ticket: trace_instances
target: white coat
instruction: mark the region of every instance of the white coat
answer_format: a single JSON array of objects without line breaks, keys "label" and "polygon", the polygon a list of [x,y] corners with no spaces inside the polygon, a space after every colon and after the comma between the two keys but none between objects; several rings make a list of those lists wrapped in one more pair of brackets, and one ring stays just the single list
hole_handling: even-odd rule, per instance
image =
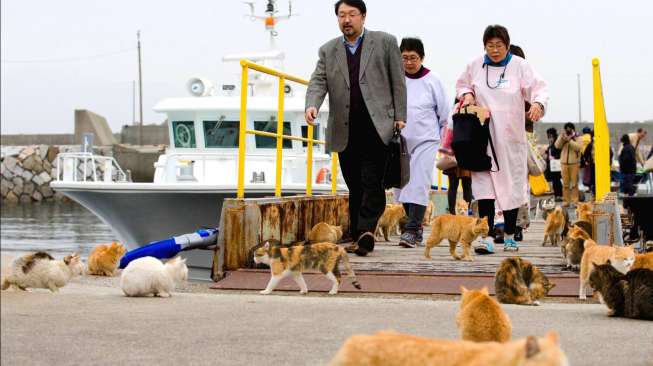
[{"label": "white coat", "polygon": [[430,72],[418,79],[406,78],[407,94],[407,115],[406,126],[401,133],[406,139],[408,150],[411,154],[410,167],[410,181],[401,189],[396,189],[394,193],[395,200],[402,203],[412,203],[425,206],[428,204],[430,188],[432,184],[435,161],[441,137],[447,125],[451,102],[447,98],[441,82],[435,74]]}]

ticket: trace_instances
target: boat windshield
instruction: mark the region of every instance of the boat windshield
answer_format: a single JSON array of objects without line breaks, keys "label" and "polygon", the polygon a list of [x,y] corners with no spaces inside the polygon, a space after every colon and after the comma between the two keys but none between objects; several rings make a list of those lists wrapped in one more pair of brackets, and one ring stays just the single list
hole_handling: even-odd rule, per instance
[{"label": "boat windshield", "polygon": [[205,146],[208,148],[237,148],[239,139],[239,121],[203,121]]}]

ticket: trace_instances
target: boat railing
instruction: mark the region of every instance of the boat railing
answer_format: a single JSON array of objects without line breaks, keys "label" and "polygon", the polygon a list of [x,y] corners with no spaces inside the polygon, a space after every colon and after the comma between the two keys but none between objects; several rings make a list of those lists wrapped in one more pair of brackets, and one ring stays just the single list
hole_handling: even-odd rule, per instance
[{"label": "boat railing", "polygon": [[[286,80],[305,85],[310,84],[307,80],[243,59],[240,63],[242,68],[240,120],[237,191],[237,198],[244,198],[245,168],[246,134],[251,134],[276,138],[276,157],[275,196],[281,197],[282,167],[283,157],[282,144],[284,139],[303,141],[307,143],[306,170],[306,196],[312,195],[313,144],[324,144],[324,141],[313,139],[313,125],[307,124],[307,138],[283,134],[285,86]],[[248,86],[248,75],[250,69],[273,76],[278,78],[278,104],[276,133],[246,129]],[[331,176],[331,188],[332,194],[336,194],[337,184],[337,153],[332,153]]]},{"label": "boat railing", "polygon": [[60,181],[85,182],[89,181],[94,182],[127,182],[130,180],[128,176],[122,169],[115,158],[108,156],[96,155],[90,152],[66,152],[57,155],[56,180]]}]

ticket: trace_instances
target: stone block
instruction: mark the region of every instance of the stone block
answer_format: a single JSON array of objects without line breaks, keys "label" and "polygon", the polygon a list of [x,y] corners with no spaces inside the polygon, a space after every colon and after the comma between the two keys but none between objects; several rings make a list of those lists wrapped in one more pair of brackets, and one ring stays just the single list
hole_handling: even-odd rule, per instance
[{"label": "stone block", "polygon": [[47,160],[51,162],[57,161],[56,160],[56,158],[60,151],[59,147],[57,146],[50,146],[48,150],[47,156]]},{"label": "stone block", "polygon": [[1,181],[6,183],[6,184],[9,188],[11,190],[13,189],[15,185],[12,180],[1,179],[3,180]]},{"label": "stone block", "polygon": [[32,177],[32,182],[33,182],[38,186],[40,186],[46,183],[40,175],[34,175],[33,179]]},{"label": "stone block", "polygon": [[23,193],[29,195],[30,195],[35,191],[35,187],[34,183],[30,182],[26,182],[23,187]]},{"label": "stone block", "polygon": [[26,181],[30,181],[34,175],[31,171],[25,170],[21,176]]},{"label": "stone block", "polygon": [[33,169],[32,169],[35,174],[38,174],[44,171],[43,165],[43,161],[42,160],[38,154],[34,155],[34,164]]},{"label": "stone block", "polygon": [[9,156],[8,156],[4,158],[4,164],[8,170],[13,171],[14,167],[17,165],[18,161],[15,157]]},{"label": "stone block", "polygon": [[48,145],[39,145],[39,158],[40,156],[41,160],[45,160],[46,159],[48,155],[48,151],[49,147]]},{"label": "stone block", "polygon": [[22,150],[18,156],[18,160],[21,161],[23,161],[29,157],[35,154],[35,147],[33,146],[28,146]]},{"label": "stone block", "polygon": [[6,202],[13,203],[18,203],[19,201],[18,195],[16,195],[13,191],[9,191],[5,197],[4,198]]},{"label": "stone block", "polygon": [[22,203],[31,203],[32,199],[29,195],[26,195],[24,194],[20,196],[19,201]]},{"label": "stone block", "polygon": [[32,193],[31,198],[35,201],[41,201],[43,198],[42,194],[38,191],[36,191]]},{"label": "stone block", "polygon": [[43,160],[43,171],[50,173],[52,170],[52,164],[46,159],[47,160]]},{"label": "stone block", "polygon": [[54,196],[54,192],[52,188],[48,185],[44,185],[39,188],[39,190],[44,198],[50,198]]},{"label": "stone block", "polygon": [[20,165],[16,165],[13,170],[14,177],[15,176],[21,176],[26,170],[23,169]]},{"label": "stone block", "polygon": [[7,194],[10,190],[6,180],[2,179],[1,181],[0,179],[0,194],[3,198],[7,196]]},{"label": "stone block", "polygon": [[49,183],[52,179],[52,178],[48,172],[44,171],[39,174],[39,175],[41,178],[45,183]]},{"label": "stone block", "polygon": [[30,170],[34,170],[34,167],[36,163],[36,159],[35,155],[31,155],[22,160],[22,167],[25,169]]}]

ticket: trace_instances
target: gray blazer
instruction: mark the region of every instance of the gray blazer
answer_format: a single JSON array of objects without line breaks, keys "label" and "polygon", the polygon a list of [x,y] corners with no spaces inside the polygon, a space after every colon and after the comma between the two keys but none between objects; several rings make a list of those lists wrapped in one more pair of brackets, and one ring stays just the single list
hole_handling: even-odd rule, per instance
[{"label": "gray blazer", "polygon": [[[404,71],[396,38],[388,33],[365,29],[359,76],[359,83],[362,95],[374,125],[384,143],[388,144],[393,134],[394,121],[406,121],[407,113],[407,96]],[[326,133],[326,147],[329,151],[342,152],[348,144],[349,120],[350,85],[346,49],[343,43],[343,37],[339,36],[319,48],[319,59],[310,80],[306,95],[306,108],[315,107],[319,110],[328,92],[329,96],[329,115]]]}]

